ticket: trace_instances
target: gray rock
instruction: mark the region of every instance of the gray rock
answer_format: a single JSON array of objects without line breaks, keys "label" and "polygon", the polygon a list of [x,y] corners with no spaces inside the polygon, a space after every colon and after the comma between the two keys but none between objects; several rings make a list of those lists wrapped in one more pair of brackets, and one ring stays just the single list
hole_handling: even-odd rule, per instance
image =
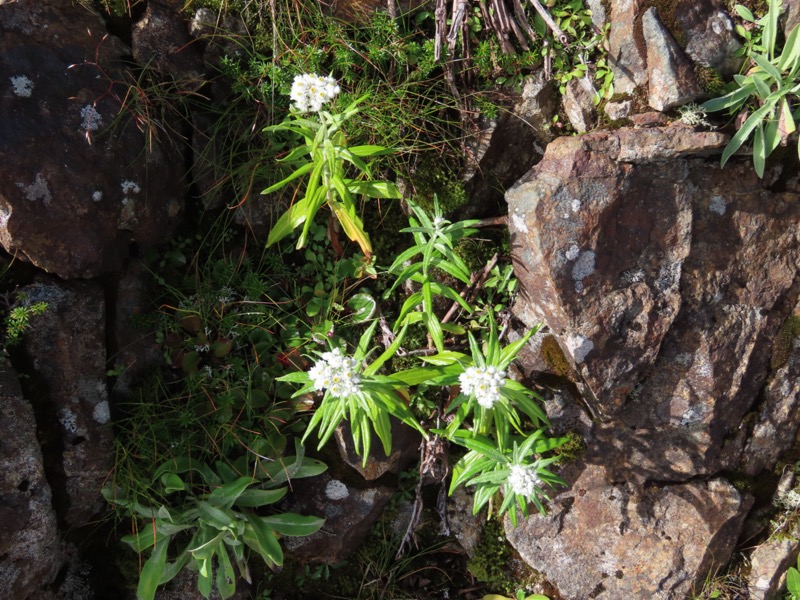
[{"label": "gray rock", "polygon": [[[763,392],[753,429],[742,457],[742,469],[747,475],[756,476],[763,470],[772,468],[782,454],[794,445],[800,421],[800,350],[797,339],[785,324],[776,338],[772,364],[778,368],[772,372],[769,381]],[[778,352],[789,351],[784,364],[775,365],[775,358]],[[790,346],[780,349],[780,345]]]},{"label": "gray rock", "polygon": [[185,85],[190,80],[194,80],[196,87],[202,85],[204,78],[202,57],[199,45],[190,43],[189,26],[183,19],[180,12],[183,7],[180,3],[158,0],[148,0],[144,15],[132,26],[132,48],[134,60],[140,64],[183,80],[180,85]]},{"label": "gray rock", "polygon": [[611,3],[609,21],[611,25],[608,37],[608,60],[614,74],[614,87],[615,93],[632,93],[637,87],[645,85],[648,79],[646,56],[644,47],[636,42],[637,36],[636,26],[639,7],[640,3],[636,0],[617,0]]},{"label": "gray rock", "polygon": [[393,494],[393,490],[385,486],[362,488],[351,485],[326,473],[311,480],[297,480],[293,482],[294,497],[298,500],[292,508],[293,512],[316,515],[325,518],[324,528],[308,537],[286,537],[283,541],[287,551],[296,557],[308,562],[334,564],[343,560],[357,550],[372,527],[380,517],[386,504]]},{"label": "gray rock", "polygon": [[64,523],[74,528],[88,524],[106,505],[99,491],[112,468],[114,459],[111,414],[106,381],[105,305],[103,288],[98,284],[85,282],[61,282],[54,280],[32,284],[22,289],[31,302],[46,302],[48,306],[46,313],[32,320],[23,342],[23,348],[33,361],[32,377],[37,383],[38,398],[32,398],[48,416],[48,424],[41,424],[46,436],[59,441],[55,447],[61,449],[60,455],[48,458],[61,462],[57,466],[65,476],[64,491],[68,506],[62,507]]},{"label": "gray rock", "polygon": [[609,118],[613,120],[618,120],[626,118],[631,114],[632,108],[632,100],[622,100],[624,101],[613,102],[609,102],[604,106],[604,111]]},{"label": "gray rock", "polygon": [[690,63],[673,38],[659,20],[656,8],[652,7],[645,11],[642,20],[642,32],[647,50],[647,65],[649,85],[648,104],[657,111],[665,111],[696,99],[703,93]]},{"label": "gray rock", "polygon": [[22,600],[40,598],[43,588],[54,581],[63,562],[63,550],[57,529],[56,516],[52,503],[51,490],[45,475],[42,454],[36,434],[36,423],[32,406],[22,395],[17,376],[12,367],[5,360],[0,365],[0,461],[0,572],[7,597]]},{"label": "gray rock", "polygon": [[[772,536],[754,548],[749,557],[750,571],[748,578],[748,590],[751,600],[777,600],[783,597],[779,592],[785,584],[786,573],[790,567],[796,566],[797,558],[800,553],[800,526],[796,523],[780,537]],[[793,471],[789,470],[781,478],[772,504],[789,512],[796,511],[800,508],[800,494],[795,487],[795,477]]]},{"label": "gray rock", "polygon": [[726,480],[718,479],[707,482],[676,485],[653,485],[642,488],[629,484],[610,484],[606,481],[604,467],[596,465],[572,465],[567,476],[571,484],[569,490],[556,495],[550,504],[548,516],[534,514],[515,527],[506,519],[506,534],[510,542],[531,567],[544,574],[566,600],[641,598],[652,600],[669,600],[686,597],[693,583],[701,581],[712,568],[726,562],[732,553],[744,516],[752,503],[752,498],[744,498]]},{"label": "gray rock", "polygon": [[596,94],[596,91],[590,79],[586,77],[576,79],[572,79],[566,85],[566,89],[563,100],[564,109],[573,128],[578,133],[584,133],[593,128],[596,120],[596,113],[595,106],[593,101]]},{"label": "gray rock", "polygon": [[557,90],[553,81],[545,80],[543,72],[525,78],[520,96],[515,102],[512,110],[503,112],[494,122],[484,122],[474,139],[469,142],[472,165],[465,174],[466,189],[470,202],[453,215],[453,219],[464,219],[497,214],[496,208],[503,205],[502,192],[532,167],[544,153],[544,148],[555,136],[551,128],[552,119],[558,112]]},{"label": "gray rock", "polygon": [[693,0],[679,0],[673,5],[673,23],[684,44],[682,44],[687,55],[693,60],[701,65],[716,69],[723,78],[730,79],[734,73],[738,73],[743,63],[743,57],[735,56],[742,46],[734,31],[733,21],[722,0],[712,0],[705,2],[697,2]]},{"label": "gray rock", "polygon": [[8,117],[0,121],[0,243],[10,253],[62,278],[92,277],[118,269],[130,254],[134,242],[142,249],[164,242],[181,210],[185,187],[182,153],[156,139],[150,141],[137,127],[149,126],[131,98],[122,102],[129,90],[119,64],[131,52],[118,38],[108,36],[100,16],[71,0],[49,0],[45,2],[16,2],[0,4],[0,112]]},{"label": "gray rock", "polygon": [[800,190],[768,192],[744,162],[721,169],[691,155],[716,151],[727,139],[718,133],[698,133],[679,127],[618,130],[556,140],[548,146],[544,159],[507,194],[513,255],[524,296],[513,311],[530,326],[542,321],[555,333],[568,360],[587,386],[586,401],[598,419],[596,450],[616,480],[680,481],[737,467],[746,432],[741,420],[751,410],[766,379],[773,338],[797,301],[798,254],[796,232],[800,224]]},{"label": "gray rock", "polygon": [[392,446],[390,454],[386,456],[383,450],[382,444],[376,435],[372,432],[371,451],[367,463],[363,466],[363,458],[355,453],[355,449],[352,438],[352,433],[349,423],[344,423],[337,428],[334,435],[336,441],[336,445],[342,460],[359,473],[364,479],[369,481],[374,480],[387,473],[397,473],[406,468],[419,457],[419,447],[422,439],[420,433],[396,419],[392,416],[391,423]]}]

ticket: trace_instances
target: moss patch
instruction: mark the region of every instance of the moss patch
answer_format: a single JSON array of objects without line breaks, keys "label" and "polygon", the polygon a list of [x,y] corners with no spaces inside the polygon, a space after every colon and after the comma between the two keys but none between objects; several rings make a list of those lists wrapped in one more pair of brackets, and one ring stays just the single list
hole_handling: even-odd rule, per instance
[{"label": "moss patch", "polygon": [[778,332],[773,344],[773,350],[771,360],[771,369],[776,370],[784,366],[788,360],[794,347],[794,339],[800,336],[800,315],[792,315],[786,321]]}]

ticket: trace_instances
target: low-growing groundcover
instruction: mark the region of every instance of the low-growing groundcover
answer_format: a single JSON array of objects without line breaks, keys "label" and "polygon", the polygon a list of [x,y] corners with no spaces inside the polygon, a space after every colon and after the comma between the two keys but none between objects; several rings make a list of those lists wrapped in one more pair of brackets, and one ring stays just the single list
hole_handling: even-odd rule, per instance
[{"label": "low-growing groundcover", "polygon": [[[232,210],[217,218],[201,214],[191,235],[175,239],[151,264],[159,308],[150,317],[164,361],[120,408],[117,423],[117,463],[103,494],[119,514],[122,539],[138,556],[138,598],[148,599],[185,569],[195,573],[200,594],[232,597],[241,581],[251,582],[259,597],[304,597],[303,586],[290,596],[277,576],[285,561],[283,537],[309,535],[325,525],[319,516],[291,512],[291,480],[321,474],[327,466],[309,453],[322,449],[340,423],[349,422],[354,444],[364,461],[391,448],[391,419],[399,419],[418,431],[427,444],[450,444],[453,458],[450,494],[463,485],[474,493],[473,512],[516,520],[533,508],[545,512],[550,489],[563,483],[550,467],[565,439],[548,437],[548,421],[533,390],[509,377],[510,364],[535,331],[507,340],[513,326],[508,309],[517,285],[508,258],[481,240],[483,222],[450,222],[435,200],[415,204],[413,177],[419,155],[432,150],[460,161],[449,136],[459,128],[455,110],[464,108],[463,98],[448,98],[453,83],[430,57],[431,45],[400,33],[412,21],[424,31],[430,15],[374,16],[372,29],[352,29],[300,5],[272,13],[272,34],[242,54],[220,61],[237,107],[252,104],[258,109],[237,120],[232,110],[222,112],[215,130],[224,137],[223,160],[215,163],[200,153],[197,170],[207,169],[229,195],[231,210],[248,203],[268,203],[276,217],[266,237],[232,223]],[[505,66],[478,74],[515,86],[542,56],[531,48],[510,79]],[[407,207],[407,226],[382,232],[378,217],[389,204]],[[434,542],[388,569],[394,583],[411,578],[395,569],[450,546]],[[555,12],[575,36],[588,20],[568,1]],[[302,580],[322,579],[335,567],[307,566],[294,574]],[[407,178],[405,199],[395,181],[400,173]],[[481,45],[484,61],[493,54],[491,42]],[[372,244],[385,234],[399,243]],[[236,137],[225,133],[225,124],[235,122]],[[571,62],[561,49],[556,66]],[[486,260],[476,258],[482,245],[488,249]],[[372,594],[363,580],[358,594]]]}]

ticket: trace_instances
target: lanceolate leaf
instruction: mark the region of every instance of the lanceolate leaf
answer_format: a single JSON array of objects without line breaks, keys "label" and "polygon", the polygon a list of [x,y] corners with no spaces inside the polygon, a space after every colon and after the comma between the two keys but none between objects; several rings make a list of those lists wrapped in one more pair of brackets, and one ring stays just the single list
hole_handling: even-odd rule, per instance
[{"label": "lanceolate leaf", "polygon": [[319,530],[324,524],[324,519],[314,516],[306,516],[293,513],[284,513],[276,515],[260,517],[261,522],[283,535],[292,536],[307,536],[312,534]]},{"label": "lanceolate leaf", "polygon": [[169,537],[164,537],[157,542],[150,556],[143,566],[140,576],[137,588],[137,600],[152,600],[159,585],[165,568],[167,556],[167,550],[170,539]]}]

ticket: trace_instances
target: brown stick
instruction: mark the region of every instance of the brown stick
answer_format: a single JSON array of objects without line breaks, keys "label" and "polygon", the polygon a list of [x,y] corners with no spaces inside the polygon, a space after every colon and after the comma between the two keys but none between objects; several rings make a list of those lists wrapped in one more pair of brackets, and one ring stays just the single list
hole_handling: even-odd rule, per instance
[{"label": "brown stick", "polygon": [[536,10],[548,26],[553,32],[561,44],[566,44],[569,40],[568,36],[563,31],[556,23],[545,7],[537,0],[529,0]]}]

